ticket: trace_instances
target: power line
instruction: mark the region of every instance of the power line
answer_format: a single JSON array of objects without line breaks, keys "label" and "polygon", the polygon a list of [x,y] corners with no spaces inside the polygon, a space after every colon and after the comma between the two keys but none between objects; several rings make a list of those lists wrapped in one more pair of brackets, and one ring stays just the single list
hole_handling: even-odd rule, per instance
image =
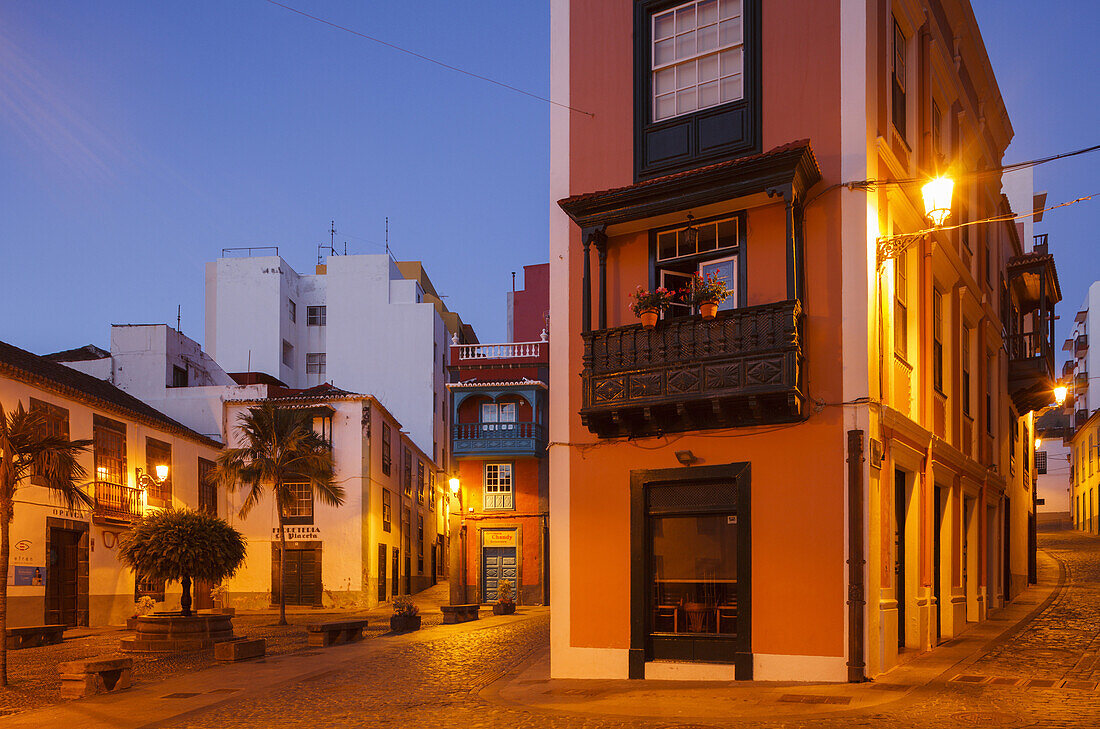
[{"label": "power line", "polygon": [[457,67],[378,38],[368,35],[317,16],[305,12],[275,0],[264,0],[266,2],[315,21],[373,42],[442,67],[498,86],[556,106],[595,118],[595,114],[553,100],[485,76]]}]

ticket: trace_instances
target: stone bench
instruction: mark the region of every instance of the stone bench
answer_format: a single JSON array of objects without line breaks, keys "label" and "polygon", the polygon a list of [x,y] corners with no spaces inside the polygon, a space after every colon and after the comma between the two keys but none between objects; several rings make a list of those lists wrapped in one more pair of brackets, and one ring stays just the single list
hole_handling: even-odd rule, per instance
[{"label": "stone bench", "polygon": [[7,629],[6,634],[7,645],[8,649],[17,649],[47,645],[59,644],[63,642],[63,633],[67,626],[59,624],[31,626]]},{"label": "stone bench", "polygon": [[441,606],[444,624],[454,624],[477,620],[479,619],[479,611],[481,606],[478,604],[464,604],[460,605],[449,605]]},{"label": "stone bench", "polygon": [[266,640],[262,638],[256,639],[248,639],[242,638],[237,640],[219,643],[214,646],[214,656],[216,660],[227,662],[233,662],[262,657],[266,655]]},{"label": "stone bench", "polygon": [[308,641],[309,647],[324,647],[361,640],[363,636],[363,630],[367,628],[368,622],[365,618],[355,620],[327,622],[325,623],[307,625]]},{"label": "stone bench", "polygon": [[126,689],[131,687],[133,658],[109,655],[62,663],[58,665],[61,681],[61,698],[77,698]]}]

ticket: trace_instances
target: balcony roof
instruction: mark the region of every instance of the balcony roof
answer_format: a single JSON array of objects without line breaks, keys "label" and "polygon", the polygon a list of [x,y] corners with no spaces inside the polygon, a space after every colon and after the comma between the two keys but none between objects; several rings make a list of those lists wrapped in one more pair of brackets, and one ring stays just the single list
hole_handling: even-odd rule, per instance
[{"label": "balcony roof", "polygon": [[809,140],[800,140],[775,147],[769,151],[611,189],[575,195],[558,201],[559,206],[582,228],[600,225],[612,225],[702,206],[759,193],[780,191],[788,185],[792,186],[795,195],[801,197],[805,191],[822,179]]},{"label": "balcony roof", "polygon": [[447,383],[446,388],[451,389],[503,388],[505,387],[528,388],[534,387],[536,388],[547,389],[547,385],[540,381],[523,378],[519,380],[503,381],[487,381],[471,380],[458,383]]},{"label": "balcony roof", "polygon": [[1008,259],[1007,274],[1018,290],[1022,302],[1031,303],[1037,306],[1040,304],[1040,280],[1045,277],[1047,282],[1046,294],[1050,303],[1058,303],[1062,298],[1059,281],[1053,255],[1049,253],[1032,252]]}]

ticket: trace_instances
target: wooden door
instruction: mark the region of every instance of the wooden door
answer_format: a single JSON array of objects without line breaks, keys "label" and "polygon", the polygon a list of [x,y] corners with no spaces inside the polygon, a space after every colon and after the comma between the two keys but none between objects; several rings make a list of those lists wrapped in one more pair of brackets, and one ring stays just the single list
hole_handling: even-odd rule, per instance
[{"label": "wooden door", "polygon": [[285,599],[287,605],[293,605],[312,606],[320,604],[320,587],[318,578],[319,566],[319,550],[311,548],[294,549],[288,548],[286,556],[285,585]]},{"label": "wooden door", "polygon": [[193,593],[193,601],[192,608],[196,610],[213,609],[213,600],[211,596],[212,583],[200,580],[194,580],[192,589]]},{"label": "wooden door", "polygon": [[70,530],[54,528],[50,530],[50,541],[48,549],[48,556],[46,600],[46,624],[78,625],[78,551],[81,532]]},{"label": "wooden door", "polygon": [[377,567],[378,573],[378,588],[377,593],[379,602],[385,602],[387,595],[386,585],[387,575],[387,548],[384,544],[378,546],[378,563]]}]

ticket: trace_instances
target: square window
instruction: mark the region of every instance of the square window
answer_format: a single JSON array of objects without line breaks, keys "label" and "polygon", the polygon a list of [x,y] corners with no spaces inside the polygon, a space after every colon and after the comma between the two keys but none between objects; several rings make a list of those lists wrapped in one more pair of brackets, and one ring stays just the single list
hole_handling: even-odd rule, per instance
[{"label": "square window", "polygon": [[508,463],[489,463],[484,465],[484,506],[485,510],[498,509],[510,509],[514,508],[512,476],[512,465]]},{"label": "square window", "polygon": [[306,364],[306,374],[326,375],[326,353],[307,353]]},{"label": "square window", "polygon": [[303,483],[286,483],[285,487],[288,493],[288,502],[285,506],[284,517],[289,521],[297,524],[312,523],[313,517],[313,492],[309,482]]},{"label": "square window", "polygon": [[327,318],[327,307],[322,304],[317,306],[307,306],[307,326],[326,326]]}]

